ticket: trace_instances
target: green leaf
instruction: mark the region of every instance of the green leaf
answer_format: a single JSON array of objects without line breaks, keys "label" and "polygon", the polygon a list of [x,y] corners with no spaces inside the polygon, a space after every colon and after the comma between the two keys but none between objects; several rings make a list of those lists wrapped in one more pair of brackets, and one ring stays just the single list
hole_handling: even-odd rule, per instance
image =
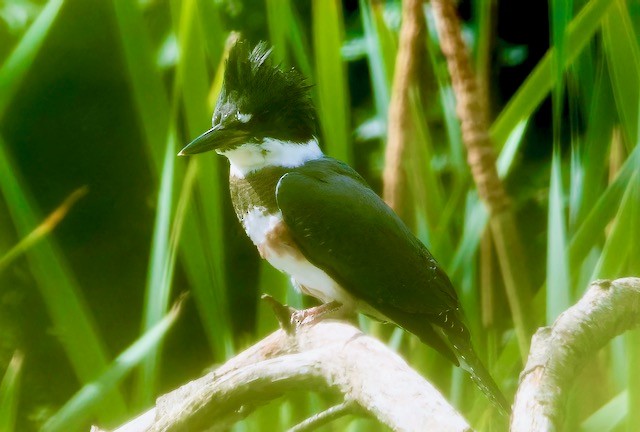
[{"label": "green leaf", "polygon": [[359,0],[360,12],[364,30],[364,37],[367,49],[367,55],[372,84],[373,97],[374,97],[377,115],[383,119],[386,128],[387,116],[390,99],[392,81],[395,57],[395,48],[390,36],[384,30],[384,22],[381,17],[381,7],[380,3],[372,4],[371,0]]},{"label": "green leaf", "polygon": [[287,37],[290,27],[290,5],[288,0],[265,0],[267,15],[267,19],[269,34],[269,41],[272,47],[272,55],[277,63],[289,64],[287,60]]},{"label": "green leaf", "polygon": [[113,0],[117,23],[124,53],[125,61],[131,81],[131,87],[146,142],[152,170],[154,174],[159,174],[162,170],[164,155],[164,147],[168,131],[170,115],[170,106],[160,73],[153,59],[153,51],[146,31],[142,14],[138,7],[137,2],[118,0]]},{"label": "green leaf", "polygon": [[57,225],[63,220],[73,205],[88,192],[88,188],[84,187],[76,190],[65,199],[63,203],[45,218],[42,222],[17,244],[0,257],[0,272],[5,269],[8,265],[43,238],[54,230]]},{"label": "green leaf", "polygon": [[349,108],[345,68],[341,54],[343,38],[342,18],[340,2],[336,0],[313,0],[313,35],[316,69],[316,79],[319,104],[318,109],[324,139],[322,143],[329,155],[345,162],[351,162]]},{"label": "green leaf", "polygon": [[6,432],[10,432],[14,430],[20,391],[20,380],[23,362],[23,355],[19,352],[15,352],[0,383],[0,431]]},{"label": "green leaf", "polygon": [[614,279],[620,276],[625,265],[629,257],[630,248],[632,243],[630,235],[635,231],[635,227],[640,219],[640,211],[637,210],[640,205],[640,170],[636,170],[630,179],[621,202],[614,222],[608,235],[598,263],[595,268],[592,275],[592,280],[605,278]]},{"label": "green leaf", "polygon": [[563,110],[564,81],[563,74],[564,66],[567,62],[565,59],[566,28],[569,22],[573,8],[571,0],[551,0],[551,9],[550,13],[551,21],[551,35],[552,45],[554,46],[556,55],[552,57],[552,67],[555,71],[555,84],[552,95],[553,101],[553,113],[554,135],[559,138],[561,117]]},{"label": "green leaf", "polygon": [[627,149],[633,148],[638,140],[638,100],[640,100],[640,53],[638,47],[638,40],[632,25],[626,0],[616,0],[603,23],[603,39],[613,87],[616,105],[626,137]]},{"label": "green leaf", "polygon": [[594,87],[593,96],[589,109],[587,124],[587,128],[582,145],[576,149],[578,161],[575,166],[572,177],[572,195],[570,213],[571,231],[581,224],[589,211],[600,196],[605,186],[605,170],[607,166],[607,155],[610,145],[613,126],[616,122],[615,115],[615,109],[609,76],[605,67],[600,67],[597,73]]},{"label": "green leaf", "polygon": [[559,315],[571,305],[571,294],[569,272],[566,254],[566,243],[567,245],[564,205],[564,193],[562,183],[561,159],[559,147],[555,147],[553,152],[549,193],[548,225],[547,232],[547,272],[546,279],[547,301],[547,317],[546,321],[548,325],[552,324]]},{"label": "green leaf", "polygon": [[[217,182],[218,176],[217,162],[214,155],[202,155],[190,161],[194,166],[192,173],[200,177],[194,198],[186,202],[203,199],[205,205],[189,205],[184,219],[180,255],[193,291],[196,305],[212,350],[221,359],[233,351],[230,335],[231,326],[228,318],[222,266],[224,255],[221,251],[222,238],[218,233],[225,228],[218,216],[221,209]],[[150,165],[155,175],[161,174],[164,155],[164,149],[161,143],[165,143],[169,126],[178,112],[178,105],[170,106],[160,73],[152,60],[151,49],[142,15],[135,2],[114,0],[117,21],[137,107],[149,150]],[[176,97],[180,88],[183,92],[189,138],[194,138],[207,128],[211,113],[211,108],[208,103],[208,82],[202,37],[193,0],[182,2],[182,8],[174,8],[173,15],[175,27],[181,27],[179,45],[180,54],[174,91]],[[177,173],[182,173],[184,166],[176,165]],[[216,228],[212,234],[210,227]]]},{"label": "green leaf", "polygon": [[569,264],[571,269],[577,269],[591,249],[599,240],[599,235],[603,233],[606,226],[614,215],[631,180],[640,166],[640,146],[637,146],[621,167],[615,179],[602,194],[596,203],[588,214],[571,239],[569,246]]},{"label": "green leaf", "polygon": [[224,53],[224,47],[227,34],[222,21],[217,5],[213,2],[206,0],[197,0],[197,13],[199,20],[199,27],[201,28],[206,49],[209,66],[214,69],[218,67],[220,60]]},{"label": "green leaf", "polygon": [[174,305],[171,311],[118,356],[100,376],[84,386],[55,414],[47,421],[42,429],[43,432],[63,431],[76,430],[89,418],[91,413],[103,402],[105,395],[121,382],[134,367],[163,339],[178,317],[184,297]]},{"label": "green leaf", "polygon": [[[640,364],[640,330],[636,329],[628,331],[625,335],[625,346],[627,367],[626,368],[628,379],[627,387],[628,395],[628,401],[627,408],[628,412],[627,423],[627,431],[635,431],[640,425],[640,413],[637,408],[640,404],[640,371],[637,366]],[[640,219],[640,213],[636,207],[636,216]],[[637,239],[638,230],[636,226],[635,234]],[[631,273],[637,275],[638,273]]]},{"label": "green leaf", "polygon": [[50,0],[43,9],[6,60],[0,69],[0,118],[3,117],[11,101],[20,87],[22,81],[29,70],[50,30],[64,2],[63,0]]},{"label": "green leaf", "polygon": [[606,404],[594,413],[589,416],[580,426],[580,432],[606,432],[616,430],[618,425],[622,422],[627,414],[627,410],[628,392],[625,390],[612,399]]},{"label": "green leaf", "polygon": [[304,76],[308,78],[311,82],[315,82],[314,72],[311,66],[311,59],[309,53],[311,52],[307,38],[307,33],[304,29],[304,25],[300,20],[295,10],[288,2],[289,12],[287,27],[291,30],[287,33],[288,41],[290,46],[297,66]]},{"label": "green leaf", "polygon": [[[224,208],[223,190],[228,188],[226,181],[222,181],[222,164],[226,163],[214,152],[197,156],[189,162],[197,165],[194,195],[185,220],[182,249],[183,261],[193,287],[193,292],[208,340],[217,358],[221,360],[234,353],[232,329],[228,311],[225,258],[226,254]],[[182,7],[173,9],[176,28],[179,32],[180,61],[177,66],[176,87],[182,91],[182,104],[185,115],[188,140],[193,139],[209,128],[212,109],[208,102],[210,91],[210,81],[207,71],[207,64],[202,36],[194,0],[187,0],[182,2],[176,2]]]},{"label": "green leaf", "polygon": [[[463,271],[465,266],[472,258],[478,248],[481,236],[488,222],[489,218],[486,208],[479,199],[476,192],[473,190],[468,192],[466,203],[467,210],[465,216],[464,231],[453,256],[451,263],[448,269],[454,276],[459,271]],[[511,134],[498,157],[497,164],[498,172],[501,177],[505,177],[508,173],[513,164],[526,129],[528,122],[527,118],[513,129]]]},{"label": "green leaf", "polygon": [[[94,323],[90,312],[86,305],[80,289],[68,264],[52,238],[46,237],[25,252],[32,273],[52,320],[56,334],[62,344],[80,382],[86,383],[95,379],[108,363],[107,351]],[[0,137],[0,190],[6,201],[11,216],[19,236],[26,237],[38,226],[39,214],[11,161],[4,141]],[[125,406],[123,398],[114,390],[100,407],[98,412],[102,420],[107,422],[124,414]]]},{"label": "green leaf", "polygon": [[[173,188],[176,153],[175,137],[172,130],[167,141],[164,166],[162,174],[152,241],[145,293],[142,332],[146,332],[159,322],[166,313],[169,305],[177,244],[170,244],[170,229],[173,204]],[[137,406],[143,407],[152,401],[156,390],[156,379],[159,367],[161,343],[157,347],[150,350],[142,366],[136,388],[137,392]]]},{"label": "green leaf", "polygon": [[[550,48],[542,59],[520,87],[492,125],[490,133],[494,143],[501,148],[516,125],[530,116],[556,83],[557,75],[553,73],[553,63],[558,53],[554,48]],[[607,13],[614,0],[592,0],[587,3],[580,12],[569,24],[566,29],[565,49],[561,65],[564,69],[570,64],[593,37]]]}]

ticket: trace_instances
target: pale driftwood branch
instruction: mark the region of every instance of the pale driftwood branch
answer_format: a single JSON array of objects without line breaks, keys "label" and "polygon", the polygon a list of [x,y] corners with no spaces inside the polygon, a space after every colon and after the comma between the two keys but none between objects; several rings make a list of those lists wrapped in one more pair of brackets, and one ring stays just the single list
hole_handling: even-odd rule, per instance
[{"label": "pale driftwood branch", "polygon": [[511,432],[524,432],[562,430],[564,413],[564,403],[572,382],[586,361],[614,337],[627,330],[640,325],[640,278],[624,278],[611,281],[595,281],[578,303],[562,313],[551,327],[540,328],[533,337],[530,354],[525,368],[520,377],[520,384],[515,400],[511,423]]},{"label": "pale driftwood branch", "polygon": [[[346,323],[326,320],[313,325],[275,332],[210,373],[160,398],[155,408],[117,429],[118,432],[224,429],[249,413],[258,405],[293,389],[334,390],[343,395],[346,402],[333,411],[341,413],[343,407],[354,406],[354,412],[365,412],[397,431],[471,431],[466,422],[435,389],[386,346]],[[511,420],[511,432],[562,430],[565,398],[574,379],[587,359],[592,356],[611,339],[624,331],[640,325],[640,278],[625,278],[612,281],[595,281],[578,303],[563,313],[552,326],[539,329],[533,338],[531,352],[525,369],[521,374]],[[280,318],[286,320],[285,308],[281,306]]]},{"label": "pale driftwood branch", "polygon": [[358,405],[351,401],[345,401],[343,402],[317,414],[316,414],[291,428],[286,432],[306,432],[315,430],[324,425],[329,423],[334,420],[349,414],[357,414],[361,409]]},{"label": "pale driftwood branch", "polygon": [[409,367],[405,361],[381,342],[364,334],[350,324],[326,320],[313,325],[300,327],[291,336],[282,330],[277,331],[214,371],[160,398],[155,408],[132,422],[119,428],[117,432],[150,431],[194,431],[212,428],[216,430],[223,429],[248,414],[257,406],[281,395],[286,391],[300,389],[338,391],[346,401],[354,404],[395,431],[471,431],[470,427],[435,388]]}]

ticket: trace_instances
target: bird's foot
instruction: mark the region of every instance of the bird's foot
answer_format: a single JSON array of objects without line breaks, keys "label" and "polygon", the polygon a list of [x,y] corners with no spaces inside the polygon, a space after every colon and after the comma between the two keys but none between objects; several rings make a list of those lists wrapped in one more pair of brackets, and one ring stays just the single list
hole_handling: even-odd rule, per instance
[{"label": "bird's foot", "polygon": [[299,310],[282,304],[269,295],[263,293],[262,299],[268,302],[275,314],[280,324],[281,328],[290,334],[294,332],[299,328],[303,326],[312,325],[323,319],[341,316],[346,308],[341,303],[334,301],[303,310]]},{"label": "bird's foot", "polygon": [[343,305],[335,300],[315,307],[301,310],[297,310],[291,314],[290,323],[297,328],[307,325],[312,325],[326,318],[330,317],[342,309]]}]

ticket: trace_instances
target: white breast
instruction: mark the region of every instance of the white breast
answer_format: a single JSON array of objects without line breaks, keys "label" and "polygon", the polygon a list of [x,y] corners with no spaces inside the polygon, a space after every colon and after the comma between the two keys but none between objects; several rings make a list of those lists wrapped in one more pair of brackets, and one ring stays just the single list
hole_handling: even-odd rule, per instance
[{"label": "white breast", "polygon": [[268,261],[275,268],[291,276],[293,284],[304,293],[317,298],[324,302],[329,302],[335,300],[349,307],[355,307],[355,300],[343,289],[325,272],[308,261],[295,245],[289,243],[276,233],[283,231],[284,223],[281,212],[270,214],[265,207],[254,207],[242,217],[242,223],[246,232],[252,241],[258,248],[262,257]]},{"label": "white breast", "polygon": [[248,143],[230,150],[217,150],[218,153],[223,155],[229,159],[230,165],[230,174],[238,178],[244,178],[249,174],[269,166],[291,167],[298,167],[309,161],[323,157],[323,154],[315,138],[303,143],[298,143],[268,138],[264,138],[261,143]]},{"label": "white breast", "polygon": [[266,208],[261,206],[256,206],[247,212],[243,217],[241,222],[247,234],[254,244],[258,247],[265,242],[268,233],[272,231],[276,227],[278,223],[282,222],[282,217],[281,212],[274,214],[269,214]]}]

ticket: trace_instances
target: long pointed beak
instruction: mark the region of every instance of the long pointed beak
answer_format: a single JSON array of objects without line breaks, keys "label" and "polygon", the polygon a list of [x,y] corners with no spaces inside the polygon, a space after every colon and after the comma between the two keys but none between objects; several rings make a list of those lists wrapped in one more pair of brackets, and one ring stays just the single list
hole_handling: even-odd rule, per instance
[{"label": "long pointed beak", "polygon": [[225,127],[217,125],[199,136],[181,150],[178,154],[180,156],[191,155],[218,149],[232,148],[248,142],[249,138],[248,132],[231,127]]}]

